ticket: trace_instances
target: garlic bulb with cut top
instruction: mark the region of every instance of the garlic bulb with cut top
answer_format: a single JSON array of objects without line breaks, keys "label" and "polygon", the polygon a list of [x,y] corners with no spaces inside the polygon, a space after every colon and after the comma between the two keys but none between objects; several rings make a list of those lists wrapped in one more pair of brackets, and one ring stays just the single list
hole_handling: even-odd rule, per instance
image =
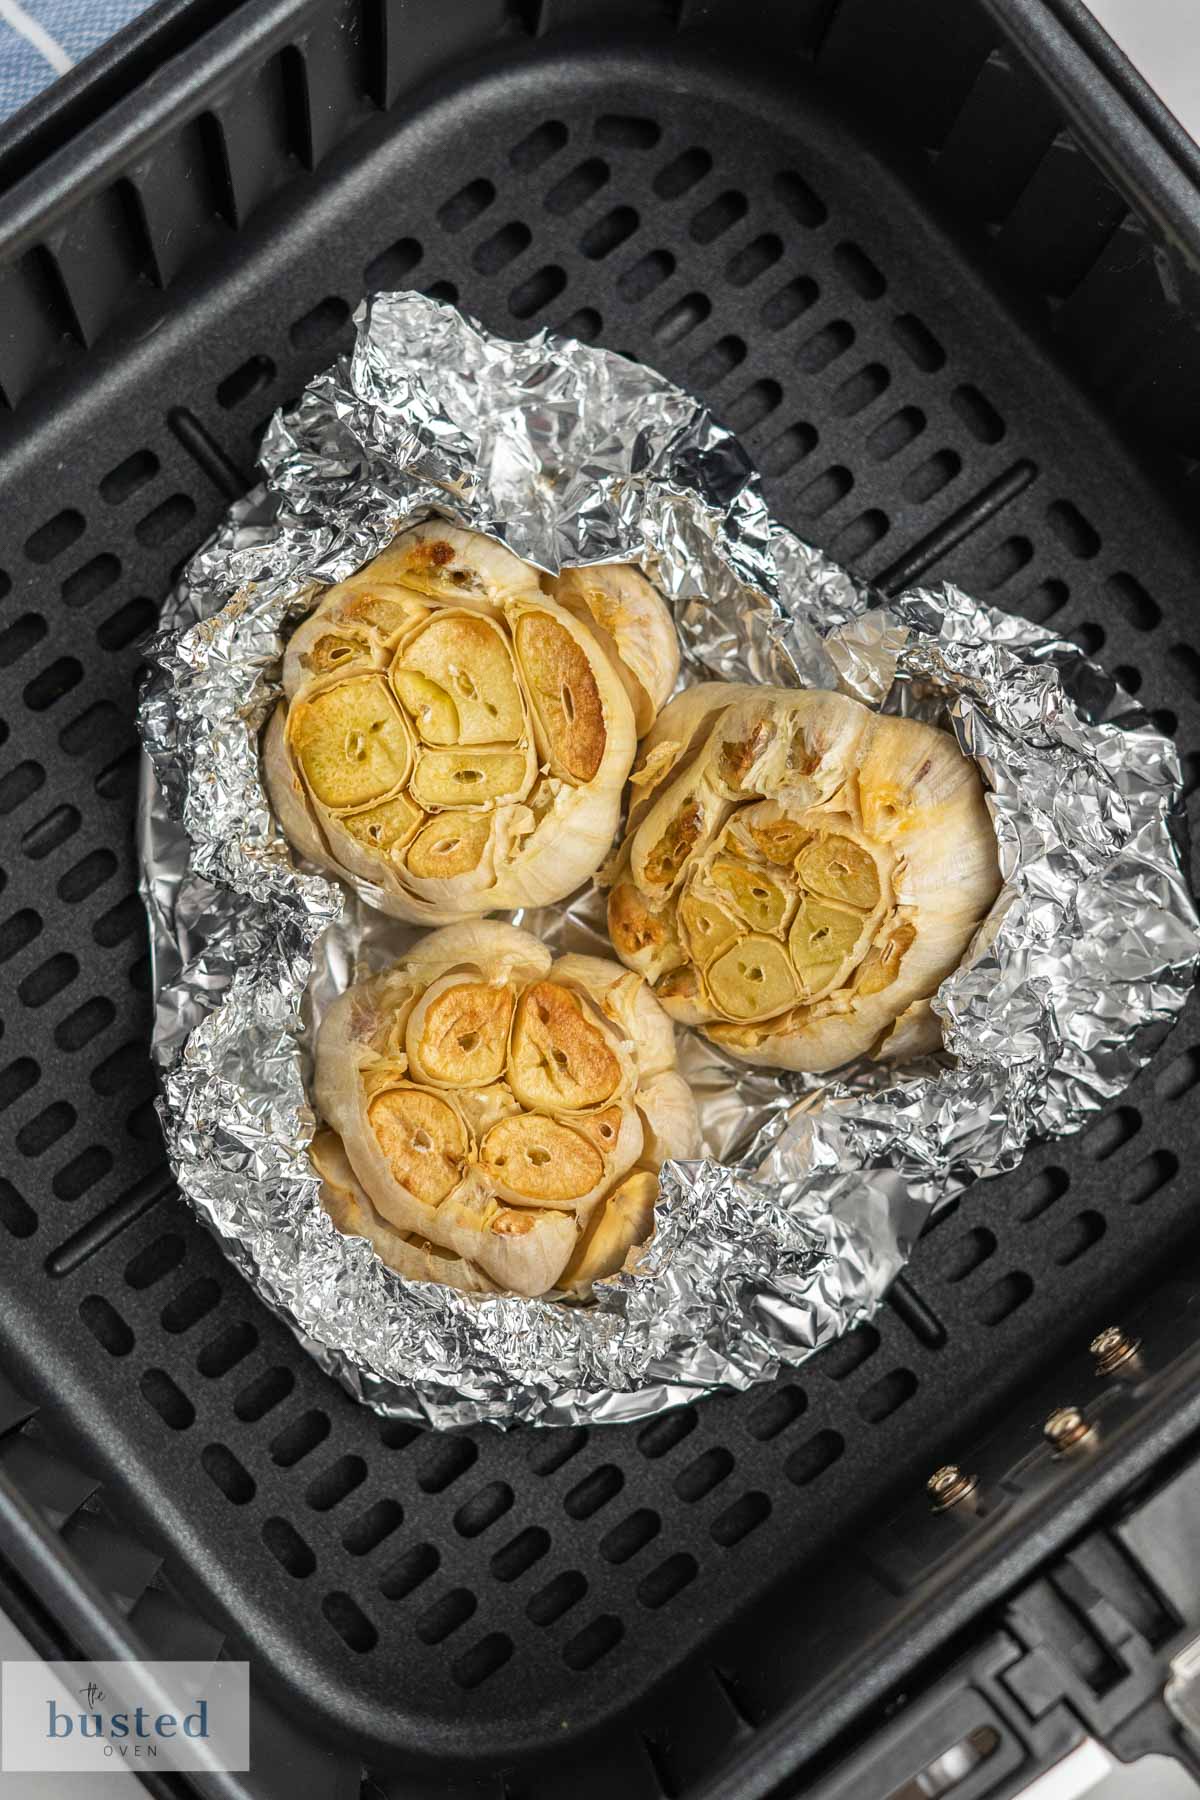
[{"label": "garlic bulb with cut top", "polygon": [[429,934],[393,968],[346,989],[320,1023],[315,1046],[315,1099],[326,1126],[311,1148],[326,1208],[341,1230],[368,1238],[384,1261],[411,1279],[436,1279],[461,1288],[538,1295],[553,1289],[583,1296],[597,1278],[618,1269],[651,1229],[661,1163],[700,1155],[697,1115],[691,1093],[676,1070],[673,1027],[641,977],[604,958],[570,955],[555,959],[531,934],[500,922],[469,922]]},{"label": "garlic bulb with cut top", "polygon": [[610,847],[639,732],[647,730],[676,677],[679,655],[673,623],[661,597],[639,572],[617,564],[570,572],[553,582],[491,539],[435,520],[403,532],[364,569],[328,590],[289,641],[283,664],[284,696],[263,734],[263,776],[279,823],[293,847],[338,876],[369,885],[368,897],[384,911],[413,923],[431,924],[559,900],[594,873]]},{"label": "garlic bulb with cut top", "polygon": [[940,1048],[941,1027],[928,1002],[957,964],[1000,888],[996,841],[977,769],[946,733],[914,720],[878,714],[839,693],[706,682],[668,703],[642,746],[625,840],[613,864],[608,914],[610,938],[624,962],[646,976],[670,1017],[696,1027],[735,1056],[756,1064],[822,1073],[862,1055],[888,1057]]}]

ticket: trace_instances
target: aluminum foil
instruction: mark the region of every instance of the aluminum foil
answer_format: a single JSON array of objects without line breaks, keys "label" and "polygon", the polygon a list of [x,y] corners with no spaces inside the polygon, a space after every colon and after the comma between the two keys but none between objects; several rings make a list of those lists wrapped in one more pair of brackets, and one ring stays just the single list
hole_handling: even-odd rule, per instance
[{"label": "aluminum foil", "polygon": [[[547,334],[510,344],[441,303],[392,293],[360,309],[356,349],[269,426],[261,457],[266,478],[192,560],[166,606],[140,711],[146,762],[140,827],[144,893],[152,925],[161,1118],[181,1191],[321,1364],[378,1409],[438,1424],[630,1420],[717,1387],[745,1388],[802,1359],[875,1309],[932,1210],[974,1178],[1013,1167],[1031,1136],[1071,1132],[1128,1083],[1183,1005],[1200,949],[1197,915],[1176,852],[1180,791],[1176,752],[1110,679],[1068,644],[945,586],[884,599],[770,519],[745,450],[689,396],[632,361]],[[323,1214],[305,1150],[315,1123],[307,1092],[312,1033],[329,1001],[353,979],[394,959],[413,934],[324,876],[298,866],[274,824],[260,780],[257,737],[277,695],[285,635],[320,589],[371,559],[399,528],[433,514],[489,533],[541,568],[626,558],[638,562],[672,603],[684,648],[684,676],[841,687],[872,704],[948,726],[987,778],[1005,887],[962,964],[937,995],[947,1053],[908,1067],[862,1065],[830,1082],[743,1068],[684,1031],[680,1059],[700,1101],[708,1159],[664,1168],[654,1237],[638,1269],[600,1284],[592,1306],[471,1295],[400,1278]],[[591,889],[561,907],[516,917],[556,948],[605,948],[600,903]]]}]

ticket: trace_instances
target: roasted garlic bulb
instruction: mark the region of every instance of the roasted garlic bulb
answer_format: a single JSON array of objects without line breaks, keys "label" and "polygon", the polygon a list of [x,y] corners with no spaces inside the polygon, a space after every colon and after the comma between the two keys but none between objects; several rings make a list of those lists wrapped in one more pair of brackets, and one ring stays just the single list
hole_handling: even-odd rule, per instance
[{"label": "roasted garlic bulb", "polygon": [[326,1208],[340,1229],[369,1239],[383,1260],[411,1279],[437,1279],[461,1288],[539,1295],[552,1289],[584,1296],[598,1277],[615,1271],[651,1231],[661,1163],[699,1155],[698,1121],[692,1094],[676,1070],[673,1025],[640,977],[603,958],[568,955],[555,960],[533,935],[505,924],[471,922],[430,933],[392,970],[351,986],[326,1013],[315,1040],[315,1100],[326,1125],[311,1147]]},{"label": "roasted garlic bulb", "polygon": [[610,847],[637,740],[674,684],[679,658],[674,626],[661,597],[639,572],[617,564],[563,575],[544,592],[537,571],[486,537],[435,521],[405,532],[359,573],[328,590],[289,642],[283,668],[284,694],[263,737],[264,778],[280,824],[292,846],[334,873],[371,884],[380,908],[409,922],[431,924],[559,900],[594,873]]},{"label": "roasted garlic bulb", "polygon": [[860,1056],[892,1057],[941,1047],[940,1025],[929,1004],[941,981],[956,967],[1000,886],[996,841],[977,770],[946,733],[913,720],[880,715],[842,694],[708,683],[686,691],[666,706],[645,742],[635,775],[627,835],[614,863],[608,915],[610,938],[624,962],[650,979],[667,1012],[748,1062],[820,1073]]}]

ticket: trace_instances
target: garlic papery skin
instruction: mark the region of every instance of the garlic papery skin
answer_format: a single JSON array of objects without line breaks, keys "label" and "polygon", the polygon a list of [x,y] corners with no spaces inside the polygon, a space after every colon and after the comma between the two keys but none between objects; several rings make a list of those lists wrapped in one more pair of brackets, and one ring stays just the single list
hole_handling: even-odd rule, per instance
[{"label": "garlic papery skin", "polygon": [[355,886],[372,905],[410,923],[428,925],[557,902],[594,874],[612,845],[639,733],[649,728],[678,671],[679,648],[670,611],[644,575],[623,565],[604,565],[581,590],[561,576],[569,606],[556,599],[556,585],[490,538],[434,520],[405,531],[357,574],[327,590],[286,646],[283,693],[262,737],[262,774],[279,826],[295,851]]},{"label": "garlic papery skin", "polygon": [[819,1075],[862,1057],[908,1057],[941,1048],[940,1027],[928,1001],[961,960],[1001,886],[996,840],[979,771],[948,734],[914,720],[878,714],[841,693],[706,683],[669,701],[647,737],[633,775],[627,834],[609,869],[608,933],[623,962],[645,977],[672,1019],[695,1027],[740,1060]]},{"label": "garlic papery skin", "polygon": [[[672,1024],[644,981],[615,962],[588,956],[553,957],[533,935],[502,922],[464,921],[425,936],[392,968],[348,987],[325,1013],[315,1039],[314,1099],[324,1124],[312,1150],[326,1208],[340,1228],[368,1238],[386,1262],[411,1278],[532,1297],[554,1290],[570,1264],[569,1294],[582,1298],[593,1280],[615,1271],[650,1231],[659,1170],[665,1159],[688,1160],[701,1154],[694,1098],[677,1071]],[[593,1224],[621,1193],[604,1230]]]}]

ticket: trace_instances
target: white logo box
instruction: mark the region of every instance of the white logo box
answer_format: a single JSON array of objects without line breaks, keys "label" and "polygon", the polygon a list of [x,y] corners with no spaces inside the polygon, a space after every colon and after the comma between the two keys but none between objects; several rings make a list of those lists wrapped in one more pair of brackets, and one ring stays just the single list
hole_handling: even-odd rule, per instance
[{"label": "white logo box", "polygon": [[99,1773],[107,1770],[145,1773],[249,1771],[249,1666],[246,1662],[98,1661],[14,1661],[0,1663],[0,1770],[7,1772]]}]

